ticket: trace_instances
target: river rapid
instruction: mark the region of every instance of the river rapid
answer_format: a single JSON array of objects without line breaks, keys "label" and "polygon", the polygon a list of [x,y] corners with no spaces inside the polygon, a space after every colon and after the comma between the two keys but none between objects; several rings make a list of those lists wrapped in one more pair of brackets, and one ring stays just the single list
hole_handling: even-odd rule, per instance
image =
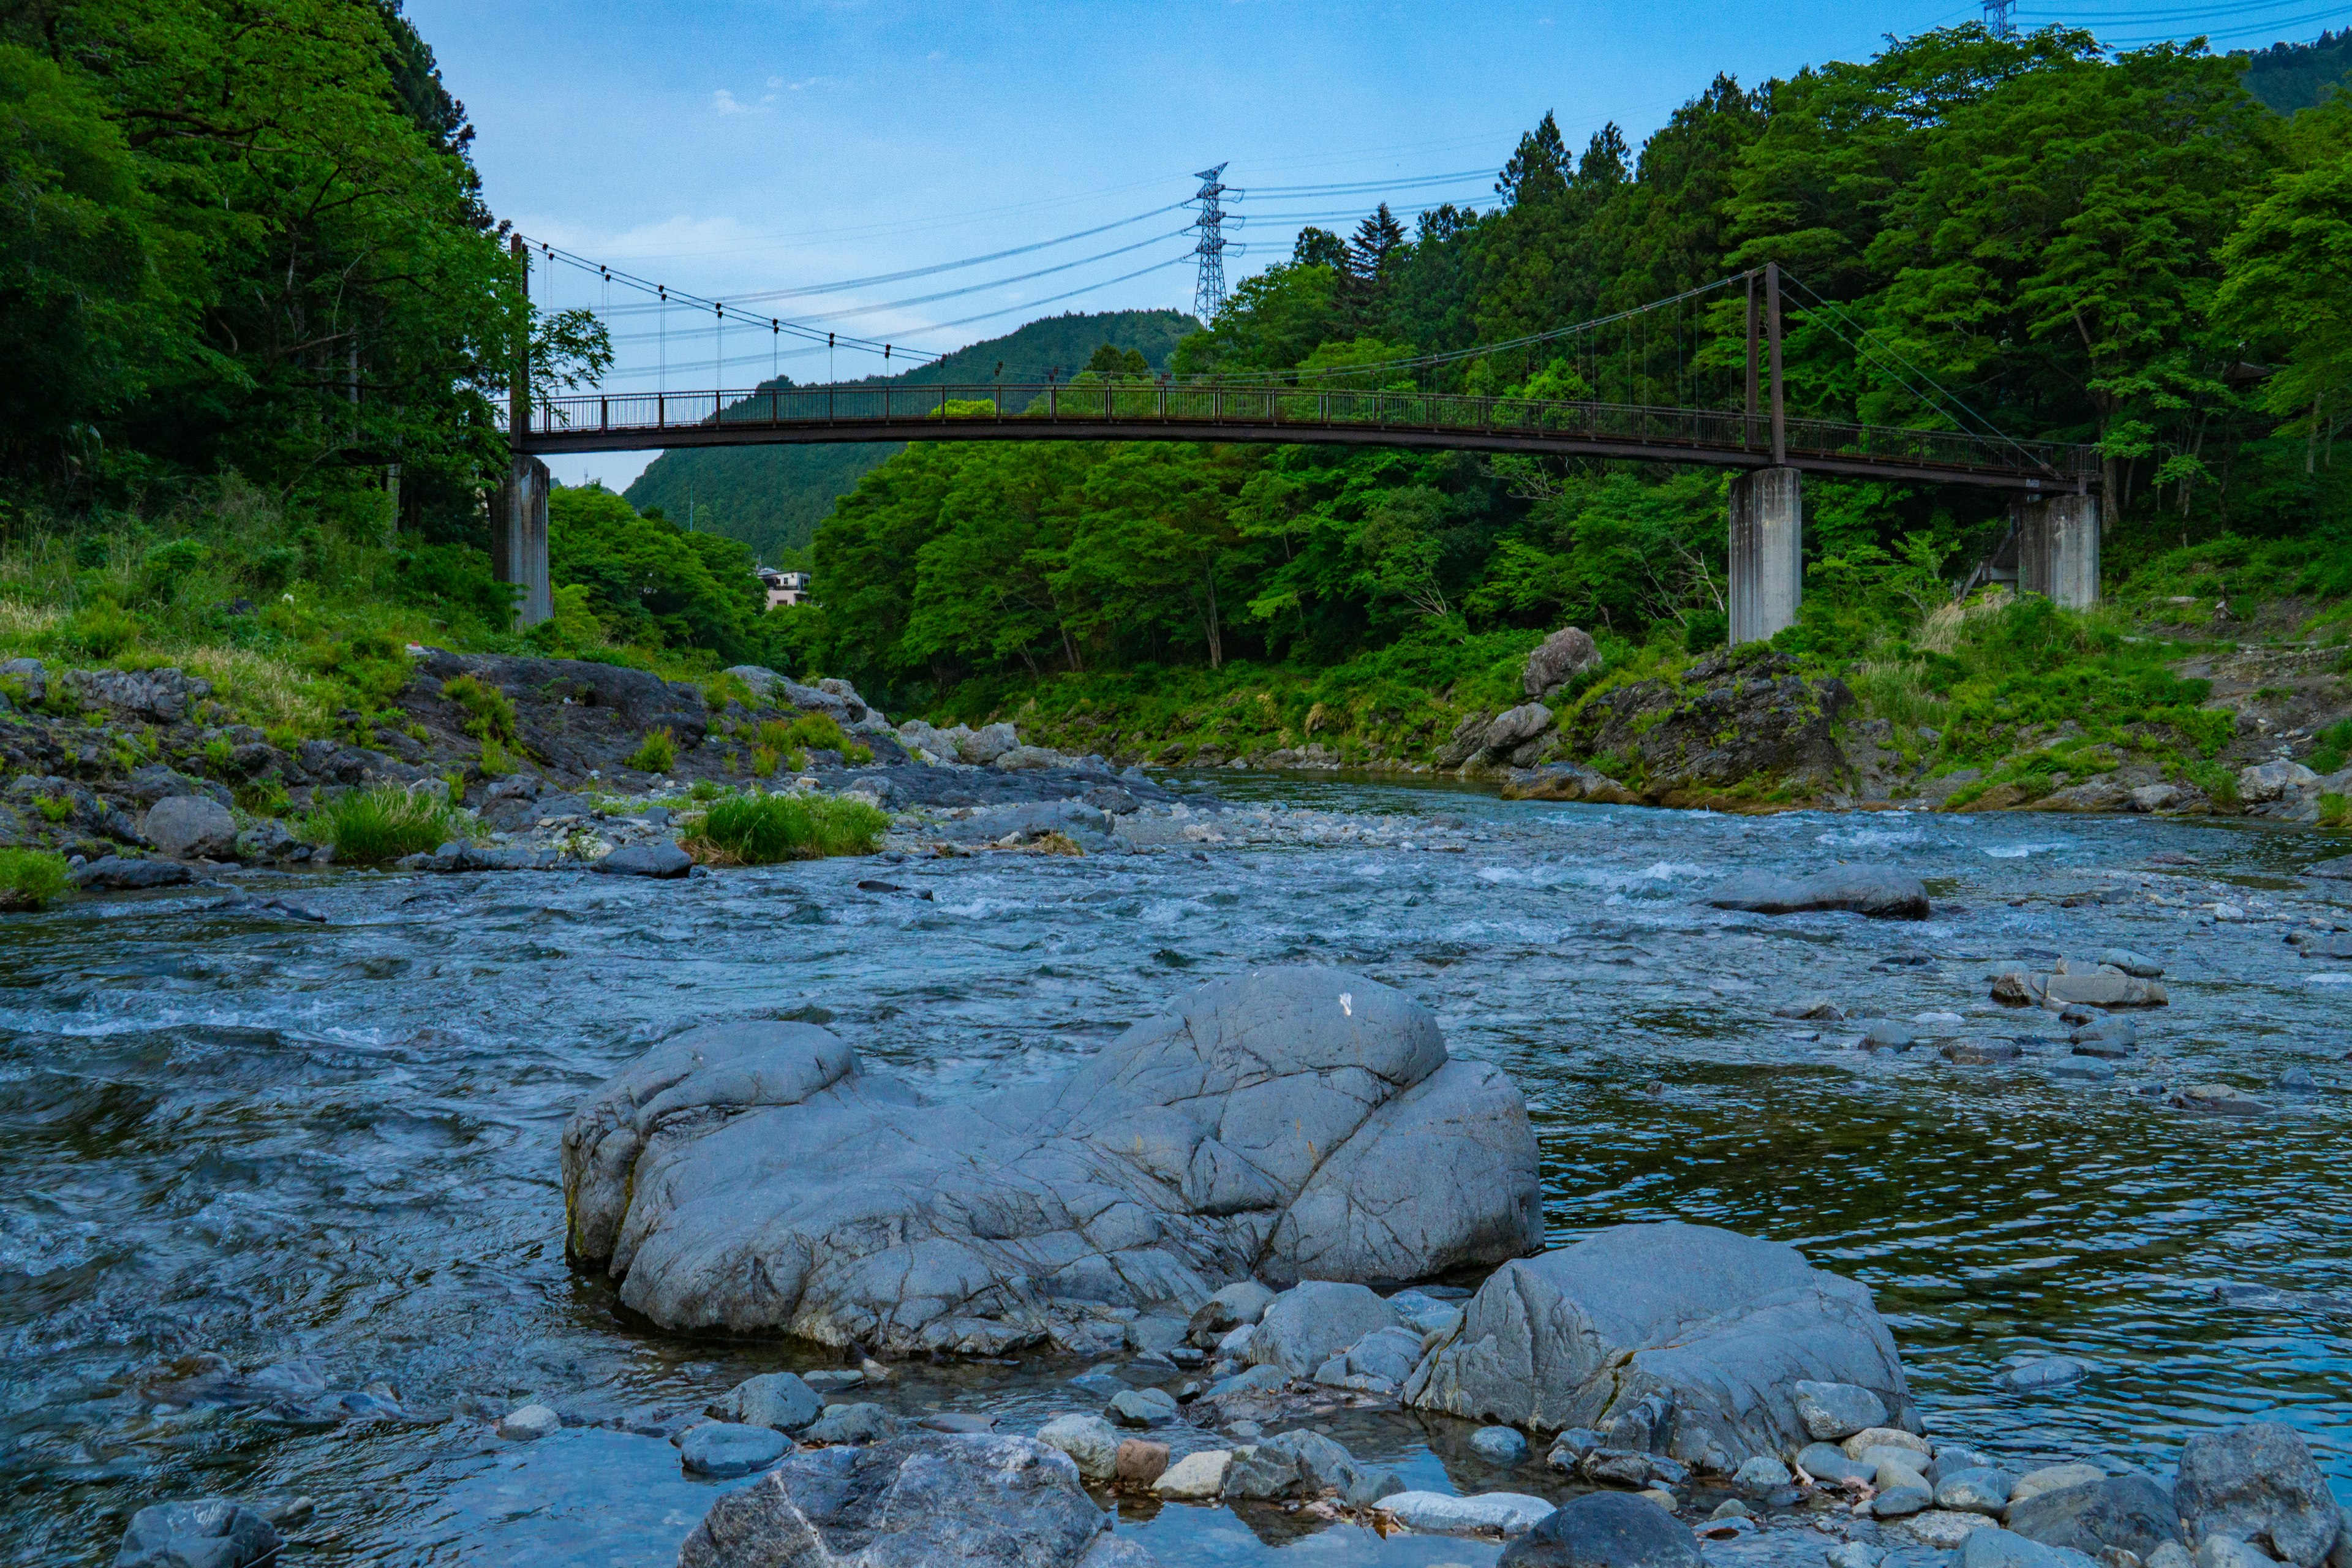
[{"label": "river rapid", "polygon": [[[1227,814],[1197,847],[1079,858],[1023,854],[811,863],[668,883],[571,874],[255,879],[326,918],[313,924],[201,889],[82,900],[44,915],[0,917],[0,1459],[10,1488],[0,1547],[6,1562],[103,1561],[137,1507],[195,1494],[312,1498],[288,1563],[665,1564],[724,1483],[685,1479],[667,1441],[625,1429],[635,1414],[696,1409],[750,1373],[833,1360],[789,1343],[677,1340],[649,1329],[564,1261],[556,1141],[573,1105],[650,1042],[695,1021],[762,1014],[825,1021],[875,1067],[952,1098],[1059,1072],[1204,978],[1282,961],[1333,963],[1407,990],[1437,1013],[1452,1051],[1499,1064],[1527,1092],[1541,1139],[1549,1242],[1622,1221],[1681,1217],[1786,1240],[1877,1292],[1935,1436],[1968,1438],[2011,1461],[2083,1458],[2168,1472],[2189,1430],[2263,1416],[2301,1427],[2342,1497],[2352,1498],[2352,963],[2304,960],[2282,936],[2314,921],[2352,925],[2352,886],[2293,876],[2345,844],[2315,833],[2144,818],[1794,814],[1760,818],[1524,802],[1377,783],[1219,775],[1223,796],[1282,809]],[[2063,1028],[1988,999],[1995,967],[2126,946],[2164,964],[2171,1006],[2138,1015],[2142,1046],[2109,1086],[2059,1081]],[[1211,1509],[1127,1505],[1120,1527],[1174,1563],[1487,1563],[1496,1546]],[[1838,860],[1894,866],[1927,879],[1936,910],[1926,923],[1721,913],[1696,899],[1736,868],[1805,873]],[[1103,1401],[1066,1382],[1087,1366],[1033,1356],[1016,1366],[908,1367],[876,1398],[900,1410],[987,1410],[1012,1432]],[[1469,1457],[1466,1422],[1342,1415],[1333,1435],[1419,1489],[1553,1491],[1540,1465],[1498,1473]],[[1819,994],[1854,1018],[1958,1013],[1907,1053],[1856,1050],[1857,1029],[1772,1017],[1773,1007]],[[2200,1118],[2154,1091],[2207,1080],[2238,1084],[2278,1108],[2260,1119]],[[492,1440],[482,1417],[533,1394],[583,1424],[526,1447]],[[2090,1363],[2084,1382],[2029,1394],[1996,1389],[2005,1364],[2054,1351]],[[1956,1067],[1934,1051],[1936,1035],[2054,1040],[2007,1067]],[[299,1408],[205,1394],[270,1366]],[[2271,1087],[2299,1066],[2315,1092]]]}]

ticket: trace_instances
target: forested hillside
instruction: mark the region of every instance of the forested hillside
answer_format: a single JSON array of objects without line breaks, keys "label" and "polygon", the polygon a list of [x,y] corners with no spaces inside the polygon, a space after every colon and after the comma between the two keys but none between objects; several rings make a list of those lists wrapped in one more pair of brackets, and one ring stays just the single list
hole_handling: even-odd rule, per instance
[{"label": "forested hillside", "polygon": [[[1612,125],[1571,151],[1549,115],[1521,139],[1486,209],[1431,211],[1408,233],[1381,208],[1347,237],[1308,230],[1292,258],[1241,283],[1218,318],[1176,350],[1178,374],[1302,374],[1461,349],[1619,310],[1774,260],[1793,275],[1788,375],[1801,408],[1888,425],[1940,423],[1927,377],[2011,435],[2097,443],[2105,468],[2110,579],[2184,549],[2309,565],[2332,593],[2352,587],[2345,474],[2331,464],[2352,363],[2352,106],[2336,101],[2280,120],[2243,89],[2241,60],[2171,45],[2114,55],[2065,29],[2001,40],[1972,23],[1752,87],[1720,74],[1637,150]],[[1051,706],[1108,670],[1275,662],[1309,672],[1360,658],[1433,691],[1562,621],[1634,646],[1700,649],[1724,637],[1724,479],[1710,472],[1356,449],[1043,446],[911,448],[869,474],[815,536],[820,609],[796,616],[793,635],[810,664],[962,710],[1039,696]],[[1818,657],[1909,658],[1905,628],[1999,536],[2004,515],[1986,492],[1807,479],[1807,613],[1783,643]],[[1461,359],[1402,374],[1435,389],[1643,399],[1660,390],[1608,362]],[[1729,366],[1740,352],[1737,303],[1697,320],[1696,358]]]},{"label": "forested hillside", "polygon": [[[639,509],[658,508],[674,519],[688,520],[749,543],[766,560],[780,561],[808,545],[818,524],[866,473],[904,448],[898,445],[849,445],[669,452],[657,458],[625,494]],[[1049,374],[1071,376],[1105,343],[1140,353],[1151,370],[1163,370],[1179,340],[1201,325],[1190,315],[1171,310],[1063,314],[1030,322],[1011,333],[971,345],[895,377],[869,376],[845,384],[921,384],[1043,380]],[[793,384],[786,376],[761,386]]]},{"label": "forested hillside", "polygon": [[2290,115],[2320,103],[2330,89],[2346,85],[2347,74],[2352,74],[2352,29],[2324,33],[2310,44],[2278,43],[2249,56],[2244,81],[2250,92],[2279,114]]}]

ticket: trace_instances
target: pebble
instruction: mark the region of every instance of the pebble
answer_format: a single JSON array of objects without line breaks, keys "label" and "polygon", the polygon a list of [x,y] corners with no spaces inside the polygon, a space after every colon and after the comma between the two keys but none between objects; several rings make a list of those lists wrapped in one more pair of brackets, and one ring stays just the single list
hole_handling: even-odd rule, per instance
[{"label": "pebble", "polygon": [[713,1421],[690,1428],[678,1442],[683,1468],[690,1472],[720,1479],[750,1475],[775,1462],[793,1447],[789,1439],[773,1428]]},{"label": "pebble", "polygon": [[1233,1457],[1231,1451],[1219,1449],[1191,1453],[1177,1460],[1150,1485],[1160,1497],[1178,1500],[1206,1500],[1214,1499],[1222,1490]]},{"label": "pebble", "polygon": [[1522,1434],[1511,1427],[1496,1426],[1481,1428],[1472,1435],[1469,1445],[1474,1453],[1489,1463],[1501,1466],[1516,1466],[1525,1463],[1530,1456],[1529,1445]]},{"label": "pebble", "polygon": [[1773,1490],[1791,1484],[1794,1479],[1789,1468],[1778,1459],[1769,1455],[1756,1455],[1742,1463],[1732,1477],[1733,1484],[1744,1489],[1761,1492]]},{"label": "pebble", "polygon": [[2008,1502],[2013,1479],[2008,1473],[1994,1468],[1977,1468],[1958,1470],[1944,1477],[1935,1486],[1935,1506],[1940,1510],[2000,1518]]},{"label": "pebble", "polygon": [[561,1418],[556,1411],[545,1405],[534,1403],[512,1410],[499,1419],[496,1426],[497,1435],[504,1438],[520,1441],[534,1440],[551,1435],[561,1428]]},{"label": "pebble", "polygon": [[1115,1479],[1130,1486],[1149,1486],[1157,1481],[1170,1468],[1170,1449],[1167,1444],[1144,1439],[1130,1438],[1120,1441],[1114,1458]]},{"label": "pebble", "polygon": [[1995,1521],[1979,1513],[1936,1509],[1916,1513],[1903,1521],[1899,1528],[1928,1547],[1947,1551],[1958,1548],[1977,1530],[1992,1526]]}]

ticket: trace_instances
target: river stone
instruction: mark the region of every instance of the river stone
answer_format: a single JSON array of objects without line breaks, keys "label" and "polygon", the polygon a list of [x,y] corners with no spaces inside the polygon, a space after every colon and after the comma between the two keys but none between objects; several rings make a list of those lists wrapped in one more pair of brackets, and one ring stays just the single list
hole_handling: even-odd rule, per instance
[{"label": "river stone", "polygon": [[1955,1568],[2097,1568],[2094,1559],[2079,1552],[2045,1545],[1996,1526],[1987,1525],[1971,1531],[1960,1545]]},{"label": "river stone", "polygon": [[666,839],[647,839],[620,847],[594,862],[590,868],[603,874],[670,879],[688,877],[695,865],[691,857],[676,844]]},{"label": "river stone", "polygon": [[2120,970],[2127,975],[2147,979],[2159,978],[2165,971],[2161,963],[2129,950],[2109,949],[2099,953],[2098,963]]},{"label": "river stone", "polygon": [[1552,727],[1555,719],[1551,710],[1541,701],[1531,701],[1498,714],[1487,726],[1482,737],[1482,749],[1491,752],[1507,752],[1542,734]]},{"label": "river stone", "polygon": [[2041,1468],[2020,1475],[2012,1484],[2010,1503],[2012,1509],[2035,1496],[2095,1484],[2106,1479],[2106,1473],[2095,1465],[2075,1462]]},{"label": "river stone", "polygon": [[108,855],[89,863],[75,871],[76,885],[89,890],[142,890],[159,887],[183,885],[194,880],[194,872],[187,867],[170,860],[124,858]]},{"label": "river stone", "polygon": [[1524,1436],[1515,1428],[1505,1426],[1485,1426],[1474,1433],[1468,1442],[1472,1451],[1488,1463],[1502,1466],[1515,1466],[1525,1463],[1530,1456],[1529,1445]]},{"label": "river stone", "polygon": [[859,1369],[832,1368],[813,1371],[801,1374],[803,1382],[821,1394],[837,1392],[864,1384],[866,1375]]},{"label": "river stone", "polygon": [[2161,1543],[2181,1540],[2180,1518],[2170,1492],[2146,1475],[2129,1474],[2035,1495],[2009,1508],[2006,1522],[2010,1531],[2049,1545],[2071,1548],[2095,1557],[2105,1548],[2121,1548],[2145,1559]]},{"label": "river stone", "polygon": [[1524,1254],[1541,1239],[1535,1143],[1520,1093],[1493,1067],[1448,1058],[1433,1017],[1398,991],[1336,970],[1301,965],[1215,980],[1128,1031],[1068,1077],[1020,1086],[976,1101],[934,1104],[894,1079],[861,1073],[847,1044],[813,1026],[761,1020],[705,1026],[662,1043],[598,1090],[564,1130],[563,1160],[571,1256],[608,1268],[626,1306],[672,1331],[782,1329],[827,1344],[992,1354],[1050,1340],[1091,1343],[1104,1306],[1192,1312],[1216,1287],[1254,1275],[1275,1284],[1421,1277]]},{"label": "river stone", "polygon": [[248,1568],[277,1562],[283,1544],[278,1531],[261,1513],[232,1500],[215,1498],[152,1505],[136,1511],[120,1544],[114,1568]]},{"label": "river stone", "polygon": [[1883,1401],[1873,1391],[1853,1384],[1801,1380],[1793,1384],[1796,1412],[1807,1434],[1815,1440],[1833,1442],[1867,1428],[1885,1426],[1889,1414]]},{"label": "river stone", "polygon": [[1194,1311],[1186,1326],[1186,1339],[1202,1350],[1215,1350],[1234,1329],[1257,1323],[1276,1292],[1254,1279],[1245,1279],[1218,1289]]},{"label": "river stone", "polygon": [[1013,725],[1009,722],[996,722],[974,731],[958,733],[954,731],[947,732],[954,735],[959,759],[964,763],[985,766],[1020,744]]},{"label": "river stone", "polygon": [[1231,1450],[1201,1450],[1179,1458],[1152,1485],[1152,1489],[1160,1497],[1173,1500],[1203,1501],[1220,1497],[1233,1458]]},{"label": "river stone", "polygon": [[1546,1514],[1501,1554],[1496,1568],[1702,1568],[1706,1561],[1692,1532],[1657,1504],[1624,1494],[1602,1492],[1581,1496]]},{"label": "river stone", "polygon": [[1376,1330],[1349,1347],[1342,1359],[1348,1374],[1381,1379],[1394,1386],[1400,1386],[1409,1378],[1423,1354],[1423,1337],[1409,1328],[1391,1327]]},{"label": "river stone", "polygon": [[1788,1467],[1776,1458],[1767,1453],[1751,1457],[1741,1463],[1731,1478],[1734,1486],[1754,1492],[1768,1492],[1791,1485],[1795,1479]]},{"label": "river stone", "polygon": [[2001,1387],[2013,1391],[2023,1392],[2065,1385],[2080,1381],[2088,1370],[2081,1362],[2066,1356],[2053,1356],[2030,1361],[2011,1368],[1996,1380]]},{"label": "river stone", "polygon": [[1026,1568],[1100,1568],[1102,1558],[1087,1558],[1111,1521],[1086,1494],[1068,1457],[1028,1438],[925,1434],[871,1446],[795,1454],[750,1485],[720,1497],[680,1548],[677,1568],[898,1568],[914,1563],[955,1568],[1018,1563]]},{"label": "river stone", "polygon": [[1412,1530],[1422,1533],[1457,1535],[1499,1533],[1507,1538],[1520,1536],[1555,1510],[1551,1502],[1524,1494],[1496,1492],[1462,1496],[1409,1489],[1382,1498],[1378,1507]]},{"label": "river stone", "polygon": [[1937,1501],[1936,1489],[1918,1472],[1907,1465],[1892,1459],[1880,1462],[1874,1476],[1876,1494],[1872,1502],[1872,1512],[1879,1518],[1898,1518],[1923,1511]]},{"label": "river stone", "polygon": [[1925,1545],[1943,1552],[1956,1549],[1977,1529],[1993,1527],[1994,1521],[1987,1516],[1972,1512],[1929,1509],[1900,1520],[1898,1529]]},{"label": "river stone", "polygon": [[1306,1377],[1333,1355],[1378,1330],[1401,1326],[1399,1317],[1384,1300],[1361,1284],[1308,1280],[1283,1292],[1266,1307],[1245,1352],[1252,1364],[1278,1366],[1292,1377]]},{"label": "river stone", "polygon": [[1864,1542],[1849,1541],[1829,1547],[1824,1553],[1829,1568],[1878,1568],[1888,1553],[1883,1549]]},{"label": "river stone", "polygon": [[802,1379],[789,1372],[758,1375],[741,1382],[713,1405],[711,1413],[723,1420],[793,1432],[807,1427],[824,1413],[822,1397]]},{"label": "river stone", "polygon": [[1529,654],[1523,670],[1522,692],[1530,699],[1546,698],[1555,693],[1570,679],[1602,662],[1593,637],[1580,628],[1570,626],[1553,632]]},{"label": "river stone", "polygon": [[1895,1343],[1863,1285],[1810,1267],[1795,1248],[1709,1226],[1669,1223],[1612,1226],[1572,1246],[1503,1264],[1472,1299],[1460,1331],[1417,1368],[1403,1393],[1409,1405],[1546,1431],[1584,1426],[1602,1430],[1643,1408],[1672,1412],[1668,1419],[1645,1418],[1643,1442],[1615,1444],[1675,1454],[1719,1444],[1727,1469],[1752,1455],[1790,1452],[1806,1440],[1792,1389],[1799,1380],[1847,1383],[1872,1390],[1900,1419],[1912,1405]]},{"label": "river stone", "polygon": [[1929,1461],[1930,1448],[1926,1439],[1900,1427],[1874,1426],[1856,1432],[1842,1441],[1842,1449],[1851,1458],[1864,1458],[1872,1448],[1885,1447],[1909,1451],[1918,1458],[1914,1468],[1924,1469]]},{"label": "river stone", "polygon": [[1169,1468],[1170,1450],[1168,1444],[1139,1438],[1128,1438],[1119,1443],[1114,1460],[1115,1479],[1123,1485],[1140,1487],[1152,1485]]},{"label": "river stone", "polygon": [[897,1435],[899,1424],[895,1416],[880,1405],[869,1403],[827,1405],[822,1416],[806,1427],[800,1435],[806,1442],[826,1444],[860,1444],[878,1441]]},{"label": "river stone", "polygon": [[1038,1432],[1036,1441],[1069,1456],[1081,1476],[1091,1481],[1108,1481],[1115,1477],[1117,1455],[1123,1438],[1110,1424],[1098,1415],[1067,1415],[1050,1419]]},{"label": "river stone", "polygon": [[140,829],[159,853],[173,859],[218,858],[233,854],[237,829],[233,816],[227,809],[207,796],[179,794],[161,799],[146,813]]},{"label": "river stone", "polygon": [[551,1435],[562,1427],[561,1417],[555,1410],[544,1404],[530,1403],[509,1412],[499,1419],[494,1429],[499,1437],[516,1441],[531,1441]]},{"label": "river stone", "polygon": [[1836,1484],[1868,1484],[1874,1479],[1875,1468],[1846,1455],[1832,1443],[1821,1442],[1807,1446],[1796,1455],[1796,1465],[1817,1480]]},{"label": "river stone", "polygon": [[1109,1420],[1116,1425],[1130,1427],[1148,1427],[1175,1420],[1181,1410],[1174,1397],[1160,1388],[1126,1389],[1110,1398],[1107,1414]]},{"label": "river stone", "polygon": [[[2001,1468],[1991,1456],[1957,1443],[1945,1443],[1935,1446],[1935,1458],[1923,1471],[1930,1481],[1939,1485],[1944,1479],[1966,1470]],[[2003,1470],[2010,1482],[2014,1480],[2013,1473]]]},{"label": "river stone", "polygon": [[2275,1568],[2276,1561],[2256,1547],[2233,1537],[2216,1535],[2200,1542],[2191,1560],[2194,1568]]},{"label": "river stone", "polygon": [[2280,1562],[2314,1568],[2328,1555],[2341,1526],[2341,1512],[2301,1436],[2291,1427],[2278,1423],[2259,1423],[2190,1436],[2183,1447],[2175,1498],[2186,1540],[2200,1545],[2215,1536],[2230,1536],[2264,1548]]},{"label": "river stone", "polygon": [[1774,915],[1826,910],[1850,911],[1874,918],[1926,920],[1929,913],[1929,902],[1923,884],[1916,879],[1890,869],[1863,867],[1843,867],[1800,879],[1759,872],[1740,873],[1717,889],[1706,900],[1714,907]]},{"label": "river stone", "polygon": [[678,1445],[683,1466],[689,1472],[727,1479],[750,1474],[777,1460],[793,1446],[783,1434],[770,1427],[716,1421],[698,1425],[682,1435]]},{"label": "river stone", "polygon": [[2352,880],[2352,854],[2319,860],[2305,868],[2302,875],[2305,877],[2329,879]]},{"label": "river stone", "polygon": [[1220,1398],[1230,1394],[1268,1394],[1281,1390],[1290,1379],[1279,1366],[1259,1364],[1216,1382],[1207,1390],[1207,1398]]},{"label": "river stone", "polygon": [[2000,1517],[2008,1503],[2014,1478],[2000,1469],[1988,1467],[1958,1469],[1934,1480],[1936,1507],[1943,1510]]}]

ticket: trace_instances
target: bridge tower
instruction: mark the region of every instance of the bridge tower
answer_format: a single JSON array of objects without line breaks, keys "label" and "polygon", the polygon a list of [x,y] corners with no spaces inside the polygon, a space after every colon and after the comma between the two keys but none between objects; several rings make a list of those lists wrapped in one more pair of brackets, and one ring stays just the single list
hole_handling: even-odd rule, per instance
[{"label": "bridge tower", "polygon": [[1224,214],[1219,200],[1228,188],[1220,179],[1226,163],[1196,174],[1202,183],[1193,200],[1201,205],[1194,226],[1200,235],[1194,251],[1199,259],[1196,290],[1196,314],[1205,326],[1225,301],[1225,287],[1222,258],[1225,242],[1220,229]]},{"label": "bridge tower", "polygon": [[496,580],[516,587],[515,625],[520,628],[552,617],[549,551],[549,493],[552,478],[545,463],[522,448],[531,420],[530,268],[527,245],[519,234],[510,240],[510,253],[517,267],[523,300],[517,334],[509,391],[509,464],[492,511],[492,560]]},{"label": "bridge tower", "polygon": [[2015,0],[1982,0],[1984,26],[1995,37],[2007,39],[2014,37],[2014,26],[2011,16]]},{"label": "bridge tower", "polygon": [[[1802,498],[1799,469],[1787,466],[1780,274],[1777,263],[1769,263],[1760,272],[1764,298],[1758,299],[1759,273],[1750,273],[1747,281],[1746,446],[1769,445],[1770,466],[1741,472],[1731,480],[1728,498],[1729,549],[1728,643],[1733,646],[1767,639],[1795,622],[1802,589]],[[1759,348],[1769,356],[1769,423],[1759,409]]]}]

